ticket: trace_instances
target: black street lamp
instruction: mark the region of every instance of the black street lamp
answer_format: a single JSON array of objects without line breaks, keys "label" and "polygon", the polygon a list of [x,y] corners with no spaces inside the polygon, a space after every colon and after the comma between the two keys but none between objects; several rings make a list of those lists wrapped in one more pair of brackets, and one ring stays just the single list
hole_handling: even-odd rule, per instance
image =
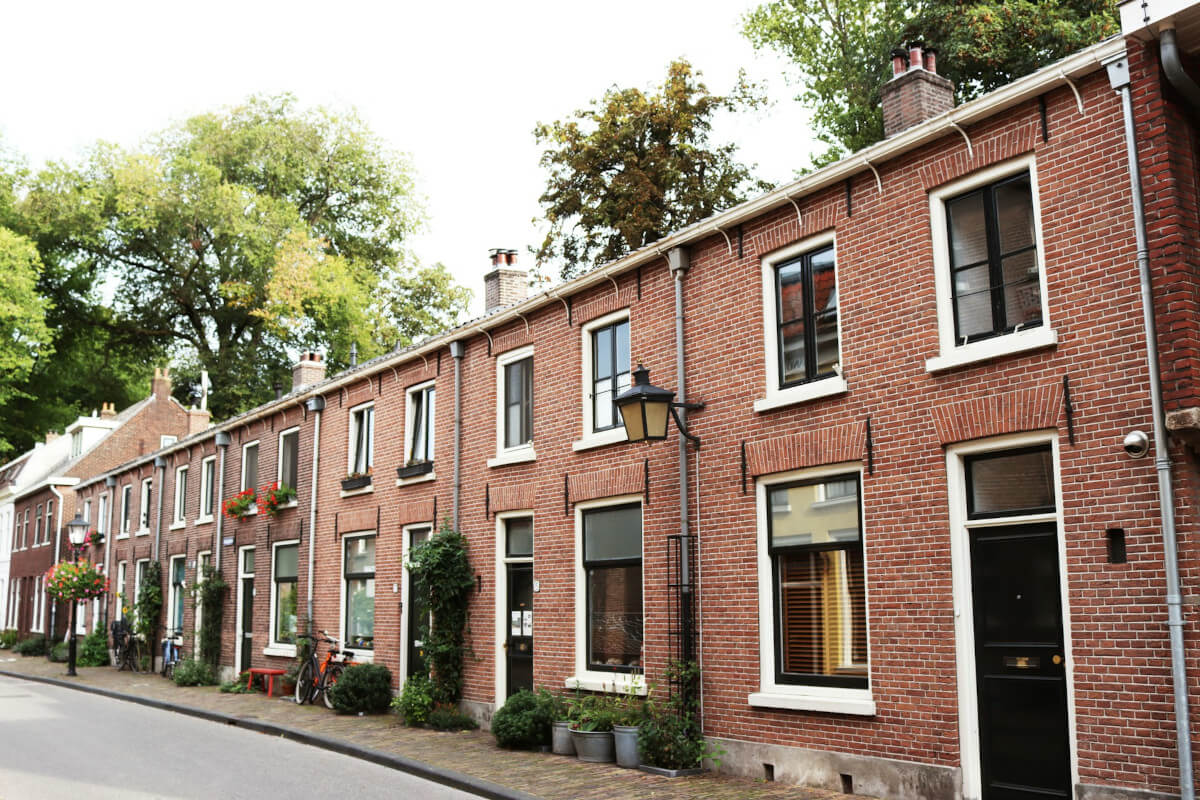
[{"label": "black street lamp", "polygon": [[[74,556],[73,561],[78,561],[79,548],[83,545],[90,524],[77,512],[75,516],[67,525],[68,538],[73,547]],[[76,650],[77,646],[76,617],[78,600],[72,597],[69,621],[70,631],[67,676],[76,676]]]},{"label": "black street lamp", "polygon": [[701,440],[689,432],[677,413],[677,409],[681,408],[694,410],[704,408],[703,403],[674,402],[675,393],[649,384],[649,371],[640,363],[633,373],[633,384],[613,400],[621,413],[628,440],[632,442],[666,439],[667,433],[667,418],[673,418],[680,432],[699,449]]}]

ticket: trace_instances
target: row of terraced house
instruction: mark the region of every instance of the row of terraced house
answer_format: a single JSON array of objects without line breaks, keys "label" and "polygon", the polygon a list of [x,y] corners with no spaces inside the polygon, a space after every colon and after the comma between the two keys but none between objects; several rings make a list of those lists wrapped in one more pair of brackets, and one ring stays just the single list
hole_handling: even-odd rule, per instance
[{"label": "row of terraced house", "polygon": [[[76,430],[98,427],[97,444],[73,446],[54,470],[10,493],[12,553],[6,620],[24,633],[66,626],[38,594],[37,577],[61,553],[62,523],[79,513],[106,537],[92,554],[110,576],[112,595],[81,615],[82,630],[120,618],[149,562],[162,565],[165,628],[184,630],[184,651],[194,651],[199,620],[187,592],[208,565],[228,582],[221,662],[226,671],[290,665],[305,618],[344,642],[356,659],[388,665],[397,685],[425,667],[405,555],[444,524],[464,534],[475,579],[463,706],[483,723],[519,687],[604,691],[653,682],[680,652],[699,662],[703,734],[725,750],[720,770],[882,797],[973,798],[1190,796],[1192,722],[1200,693],[1194,601],[1199,579],[1200,296],[1197,291],[1197,112],[1186,83],[1200,7],[1137,2],[1123,6],[1126,36],[1108,39],[960,107],[920,43],[893,54],[894,76],[883,89],[886,140],[531,298],[513,250],[493,250],[483,317],[329,377],[319,353],[299,356],[290,393],[216,425],[171,401],[165,370],[146,404],[169,414],[81,417]],[[667,441],[630,442],[613,400],[632,385],[638,365],[685,404]],[[279,483],[296,494],[272,515],[259,505],[237,519],[221,511],[240,491]]]}]

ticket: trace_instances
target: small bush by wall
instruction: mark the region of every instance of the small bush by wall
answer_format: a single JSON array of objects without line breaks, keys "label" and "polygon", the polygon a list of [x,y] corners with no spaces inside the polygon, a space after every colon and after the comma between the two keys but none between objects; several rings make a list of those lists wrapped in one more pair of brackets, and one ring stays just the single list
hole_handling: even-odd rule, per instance
[{"label": "small bush by wall", "polygon": [[387,667],[374,664],[359,664],[347,668],[329,691],[329,697],[335,709],[340,713],[380,713],[387,710],[392,700],[391,685],[391,674]]}]

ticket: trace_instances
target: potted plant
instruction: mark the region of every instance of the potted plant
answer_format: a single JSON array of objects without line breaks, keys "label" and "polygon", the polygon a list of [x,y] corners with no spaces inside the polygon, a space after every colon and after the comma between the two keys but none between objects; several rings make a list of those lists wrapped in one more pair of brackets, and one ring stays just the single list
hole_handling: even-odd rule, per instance
[{"label": "potted plant", "polygon": [[404,466],[397,468],[397,474],[399,479],[411,478],[430,473],[433,469],[433,461],[429,460],[420,460],[412,459]]},{"label": "potted plant", "polygon": [[569,727],[577,720],[576,711],[579,699],[579,691],[577,687],[575,697],[568,701],[564,701],[559,697],[555,696],[555,702],[552,708],[552,721],[551,752],[562,755],[575,755],[575,750]]},{"label": "potted plant", "polygon": [[256,511],[258,497],[255,489],[251,487],[242,491],[225,501],[223,511],[226,517],[235,520],[240,520]]},{"label": "potted plant", "polygon": [[615,754],[617,765],[624,768],[637,768],[640,763],[638,744],[639,728],[646,714],[646,700],[640,696],[640,676],[635,675],[631,681],[627,691],[614,703],[613,731]]},{"label": "potted plant", "polygon": [[289,486],[282,486],[277,482],[262,489],[260,495],[261,508],[269,515],[274,518],[280,513],[281,508],[294,501],[297,496],[296,490]]},{"label": "potted plant", "polygon": [[103,545],[104,539],[104,535],[95,529],[91,529],[87,534],[84,541],[84,546],[92,546],[97,547]]},{"label": "potted plant", "polygon": [[364,472],[351,472],[341,482],[341,487],[343,491],[352,491],[366,487],[372,484],[372,480],[371,469]]},{"label": "potted plant", "polygon": [[584,696],[576,721],[569,727],[577,756],[582,761],[597,763],[608,763],[615,760],[614,744],[612,731],[614,715],[610,698],[603,695]]}]

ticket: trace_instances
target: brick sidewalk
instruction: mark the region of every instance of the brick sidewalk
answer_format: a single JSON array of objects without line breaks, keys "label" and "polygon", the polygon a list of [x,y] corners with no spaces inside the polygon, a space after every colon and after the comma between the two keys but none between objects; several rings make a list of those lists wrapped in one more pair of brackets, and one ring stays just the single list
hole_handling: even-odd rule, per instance
[{"label": "brick sidewalk", "polygon": [[441,769],[454,771],[548,800],[575,798],[582,800],[674,800],[771,800],[778,798],[805,800],[848,798],[839,793],[721,775],[709,775],[670,779],[608,765],[583,763],[574,758],[497,748],[491,734],[480,732],[447,733],[404,727],[393,715],[365,716],[340,716],[321,707],[295,705],[291,700],[269,699],[263,694],[222,694],[214,687],[178,687],[155,674],[132,674],[107,667],[79,668],[77,679],[65,678],[65,665],[37,657],[22,657],[0,650],[0,671],[65,681],[185,707],[230,715],[242,719],[274,724],[407,758]]}]

